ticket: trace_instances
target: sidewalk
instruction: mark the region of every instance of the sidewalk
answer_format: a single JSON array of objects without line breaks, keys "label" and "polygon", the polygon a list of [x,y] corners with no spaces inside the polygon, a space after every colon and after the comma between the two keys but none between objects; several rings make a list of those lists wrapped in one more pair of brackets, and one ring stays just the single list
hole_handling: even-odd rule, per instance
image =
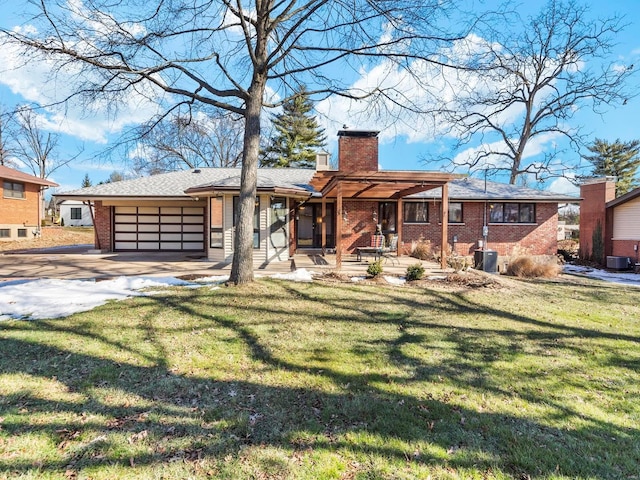
[{"label": "sidewalk", "polygon": [[[187,275],[208,276],[230,275],[231,266],[212,262],[204,258],[202,254],[168,253],[144,253],[132,252],[96,254],[87,252],[89,247],[85,246],[67,247],[6,253],[0,255],[0,281],[23,279],[55,278],[62,279],[100,279],[124,276],[182,277]],[[314,272],[335,272],[335,255],[297,254],[290,261],[272,263],[263,268],[256,268],[255,275],[289,272],[298,269],[304,269]],[[411,257],[404,256],[387,259],[383,264],[384,274],[400,276],[406,273],[407,266],[418,263],[422,264],[430,275],[444,273],[435,262],[420,261]],[[368,264],[366,261],[358,262],[355,256],[343,256],[341,274],[352,276],[365,276]]]}]

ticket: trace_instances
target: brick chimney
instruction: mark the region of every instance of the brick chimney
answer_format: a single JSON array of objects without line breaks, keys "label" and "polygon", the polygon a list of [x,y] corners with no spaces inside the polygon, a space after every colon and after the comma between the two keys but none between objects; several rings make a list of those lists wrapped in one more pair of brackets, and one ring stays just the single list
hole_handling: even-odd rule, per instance
[{"label": "brick chimney", "polygon": [[338,143],[339,148],[338,163],[339,172],[349,173],[354,172],[371,172],[378,171],[378,131],[358,130],[345,130],[338,131],[339,142]]},{"label": "brick chimney", "polygon": [[[580,196],[582,200],[580,207],[580,257],[587,259],[592,259],[593,251],[593,235],[599,222],[602,232],[602,240],[605,245],[605,251],[609,251],[608,247],[611,241],[610,237],[611,233],[608,229],[606,214],[606,203],[615,199],[615,177],[600,177],[585,181],[580,187]],[[604,263],[604,258],[593,259]]]}]

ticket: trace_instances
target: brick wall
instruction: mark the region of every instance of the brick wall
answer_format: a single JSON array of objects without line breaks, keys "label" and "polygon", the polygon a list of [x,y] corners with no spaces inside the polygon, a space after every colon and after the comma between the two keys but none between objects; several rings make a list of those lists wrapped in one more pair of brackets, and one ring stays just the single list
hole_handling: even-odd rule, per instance
[{"label": "brick wall", "polygon": [[373,171],[378,171],[378,143],[377,132],[367,131],[352,131],[345,130],[338,132],[339,137],[338,141],[339,149],[339,171],[344,172]]},{"label": "brick wall", "polygon": [[[351,253],[358,247],[370,246],[371,237],[375,232],[377,222],[373,217],[373,211],[378,212],[378,201],[361,201],[345,199],[343,202],[343,212],[335,212],[343,215],[343,224],[342,241],[343,248],[346,252]],[[346,221],[344,219],[346,212]]]},{"label": "brick wall", "polygon": [[[557,203],[542,203],[536,205],[536,224],[489,224],[489,231],[487,248],[497,251],[500,256],[508,256],[520,253],[532,255],[554,255],[557,250]],[[454,236],[457,236],[456,252],[462,255],[471,255],[475,249],[479,248],[478,241],[482,239],[482,229],[484,222],[484,203],[463,203],[463,224],[449,224],[447,244],[453,245]],[[406,224],[403,229],[403,246],[406,251],[410,251],[411,243],[421,239],[429,240],[435,249],[439,248],[441,244],[441,225],[437,220],[439,215],[440,203],[429,203],[429,217],[432,221],[428,224]]]},{"label": "brick wall", "polygon": [[[542,203],[536,205],[536,224],[489,224],[488,248],[497,251],[500,256],[508,256],[519,253],[533,255],[555,255],[557,251],[557,203]],[[375,233],[376,222],[373,218],[373,211],[378,212],[378,201],[369,201],[343,200],[343,209],[347,217],[347,222],[343,222],[343,247],[347,253],[352,253],[356,247],[369,246],[371,235]],[[447,244],[453,245],[453,237],[457,236],[456,252],[465,255],[471,255],[478,246],[478,240],[482,239],[482,229],[484,222],[484,203],[463,203],[463,224],[449,224]],[[429,218],[437,220],[427,224],[405,224],[402,231],[403,244],[400,246],[406,253],[410,252],[412,242],[416,242],[422,239],[429,240],[436,251],[441,244],[441,224],[437,221],[440,208],[440,202],[429,203]]]},{"label": "brick wall", "polygon": [[[357,247],[370,246],[371,236],[375,234],[378,211],[378,201],[343,199],[343,211],[334,213],[343,216],[342,244],[345,252],[352,254]],[[377,131],[357,131],[343,130],[338,132],[339,154],[339,172],[363,172],[378,171],[378,144]]]},{"label": "brick wall", "polygon": [[39,199],[40,185],[25,183],[25,198],[5,198],[3,193],[0,197],[0,223],[24,226],[39,226],[40,222],[39,215]]},{"label": "brick wall", "polygon": [[[612,240],[612,255],[617,256],[624,256],[629,257],[636,263],[640,260],[640,241],[632,240]],[[635,245],[639,250],[633,250]]]},{"label": "brick wall", "polygon": [[605,208],[605,204],[615,198],[615,183],[612,181],[607,181],[603,178],[583,184],[580,188],[580,194],[582,201],[580,208],[580,255],[584,258],[591,258],[593,251],[593,234],[599,221],[603,231],[603,237],[606,241],[605,248],[605,252],[611,251],[610,240],[610,235],[606,233],[611,222],[607,222]]},{"label": "brick wall", "polygon": [[102,205],[102,201],[96,201],[95,204],[94,222],[96,239],[95,247],[104,251],[113,251],[112,238],[112,207]]}]

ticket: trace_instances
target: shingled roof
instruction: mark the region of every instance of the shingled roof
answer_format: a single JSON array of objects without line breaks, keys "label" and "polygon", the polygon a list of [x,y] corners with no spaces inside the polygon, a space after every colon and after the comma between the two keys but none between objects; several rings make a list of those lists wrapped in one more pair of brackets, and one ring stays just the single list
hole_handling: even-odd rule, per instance
[{"label": "shingled roof", "polygon": [[[487,181],[485,185],[485,180],[466,177],[466,178],[453,180],[449,183],[448,194],[450,200],[459,201],[506,201],[549,202],[558,203],[575,202],[580,200],[578,197],[560,194],[553,192],[540,190],[514,185]],[[409,196],[407,199],[441,199],[441,188],[430,190]]]},{"label": "shingled roof", "polygon": [[40,185],[44,186],[57,187],[58,185],[57,183],[38,177],[4,166],[0,165],[0,178],[10,180]]},{"label": "shingled roof", "polygon": [[[145,177],[98,185],[61,193],[57,197],[84,199],[105,198],[189,198],[187,191],[194,193],[215,190],[239,190],[240,184],[241,168],[202,168],[200,169],[172,172]],[[312,194],[313,190],[309,183],[315,171],[310,169],[266,169],[260,168],[258,172],[258,189],[265,190],[280,188],[305,193]]]},{"label": "shingled roof", "polygon": [[[202,168],[202,169],[178,171],[99,185],[61,193],[55,196],[61,198],[72,198],[84,200],[106,198],[131,198],[184,199],[197,194],[216,191],[236,191],[240,189],[241,168]],[[466,178],[449,181],[449,199],[456,201],[517,201],[540,202],[576,202],[579,198],[571,196],[519,186],[486,181],[482,179]],[[310,184],[316,170],[308,169],[282,168],[259,168],[258,172],[257,187],[259,191],[279,191],[304,195],[320,195]],[[406,197],[406,199],[439,199],[441,195],[441,188],[436,188]]]}]

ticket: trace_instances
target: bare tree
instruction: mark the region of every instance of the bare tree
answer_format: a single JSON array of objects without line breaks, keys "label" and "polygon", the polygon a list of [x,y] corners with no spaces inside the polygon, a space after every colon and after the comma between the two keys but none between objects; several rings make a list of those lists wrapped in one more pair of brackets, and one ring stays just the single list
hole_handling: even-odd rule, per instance
[{"label": "bare tree", "polygon": [[157,123],[153,121],[138,128],[133,132],[135,155],[129,155],[133,160],[133,170],[140,173],[155,174],[187,168],[210,167],[238,167],[241,163],[243,126],[242,117],[217,110],[212,114],[199,113],[195,115],[187,114],[178,114],[163,118]]},{"label": "bare tree", "polygon": [[547,152],[543,157],[527,158],[527,149],[535,141],[553,141],[560,137],[566,138],[577,152],[584,143],[587,135],[581,127],[572,124],[574,114],[582,107],[589,106],[597,112],[606,105],[626,102],[625,86],[633,67],[619,64],[609,59],[615,37],[624,27],[621,18],[615,16],[601,20],[590,20],[588,9],[573,1],[549,0],[538,15],[519,25],[514,22],[515,28],[505,29],[504,25],[486,34],[470,57],[477,67],[473,73],[465,72],[450,90],[454,100],[441,109],[444,119],[450,124],[457,139],[452,156],[431,160],[447,160],[456,168],[464,167],[470,170],[487,170],[491,173],[507,173],[512,184],[525,175],[541,180],[554,176],[563,176],[577,167],[560,162],[556,151]]},{"label": "bare tree", "polygon": [[11,163],[10,158],[10,152],[9,147],[7,143],[7,130],[5,117],[0,113],[0,165],[5,166],[10,166]]},{"label": "bare tree", "polygon": [[34,176],[42,178],[47,178],[55,171],[61,167],[66,165],[73,161],[76,157],[70,157],[66,159],[61,159],[56,157],[56,150],[58,147],[59,135],[50,132],[46,132],[39,124],[37,115],[30,108],[23,108],[17,111],[16,118],[17,128],[13,140],[15,148],[14,153],[15,157],[21,161],[30,169]]},{"label": "bare tree", "polygon": [[0,106],[0,165],[15,168],[14,154],[14,150],[12,142],[14,122],[13,120],[14,112],[9,112]]},{"label": "bare tree", "polygon": [[[2,33],[25,48],[25,54],[58,62],[58,72],[76,71],[78,82],[75,95],[89,102],[100,99],[103,106],[114,107],[128,94],[135,93],[157,103],[166,116],[184,106],[208,105],[242,116],[244,120],[242,166],[234,255],[230,281],[237,284],[253,281],[253,216],[255,203],[261,115],[264,107],[273,107],[287,100],[287,92],[295,91],[297,85],[307,84],[310,96],[320,97],[335,94],[355,99],[384,100],[419,110],[418,106],[409,104],[409,99],[398,83],[389,80],[356,89],[349,88],[360,72],[382,61],[387,62],[390,71],[407,73],[418,81],[425,64],[448,63],[438,53],[445,43],[466,35],[450,35],[443,26],[464,25],[453,21],[439,21],[442,14],[454,4],[451,0],[252,0],[227,0],[194,2],[185,0],[94,0],[87,2],[51,1],[32,2],[38,13],[30,22],[37,27],[6,30]],[[266,98],[267,85],[274,94],[272,102]]]}]

